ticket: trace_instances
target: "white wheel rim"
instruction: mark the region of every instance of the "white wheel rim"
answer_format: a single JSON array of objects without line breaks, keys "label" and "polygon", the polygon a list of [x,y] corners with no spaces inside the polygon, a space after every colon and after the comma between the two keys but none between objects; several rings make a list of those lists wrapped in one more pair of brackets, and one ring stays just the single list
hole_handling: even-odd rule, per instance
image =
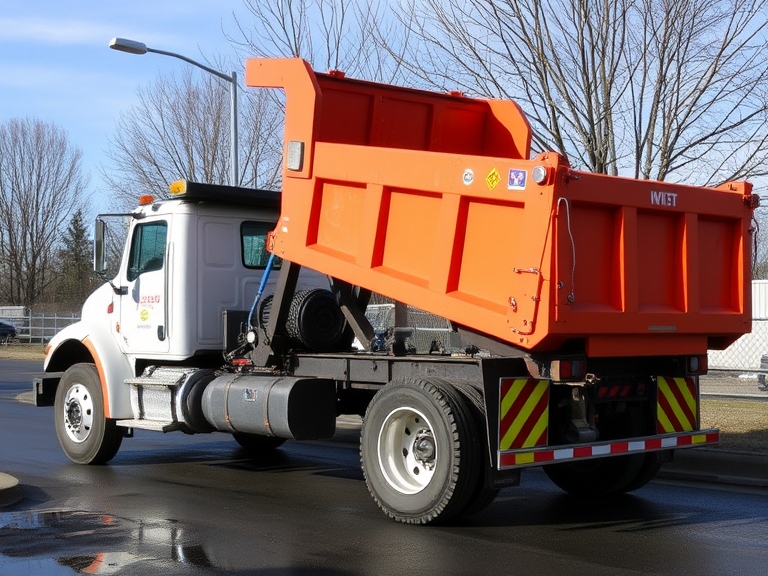
[{"label": "white wheel rim", "polygon": [[94,408],[92,397],[87,388],[81,384],[73,384],[67,392],[64,403],[64,425],[66,433],[70,440],[76,443],[82,443],[87,439],[92,429]]},{"label": "white wheel rim", "polygon": [[392,411],[385,419],[378,436],[377,449],[379,466],[384,478],[392,488],[403,494],[414,494],[423,490],[431,481],[434,474],[437,457],[437,441],[434,436],[432,426],[426,417],[420,412],[411,408],[399,408]]}]

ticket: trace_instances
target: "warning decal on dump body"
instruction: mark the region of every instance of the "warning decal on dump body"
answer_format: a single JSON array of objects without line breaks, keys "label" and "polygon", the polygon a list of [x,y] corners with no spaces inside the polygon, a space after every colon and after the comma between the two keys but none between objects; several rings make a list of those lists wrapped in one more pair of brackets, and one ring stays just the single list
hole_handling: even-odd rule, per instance
[{"label": "warning decal on dump body", "polygon": [[488,186],[490,190],[494,190],[501,180],[501,176],[496,168],[493,168],[487,175],[485,179]]},{"label": "warning decal on dump body", "polygon": [[502,378],[500,382],[500,406],[499,449],[503,450],[531,448],[546,446],[548,438],[549,381],[545,380]]},{"label": "warning decal on dump body", "polygon": [[516,169],[509,169],[508,179],[508,183],[507,190],[525,190],[526,186],[527,173],[526,170]]},{"label": "warning decal on dump body", "polygon": [[698,429],[697,413],[698,415],[697,402],[698,395],[695,382],[690,378],[675,378],[657,377],[657,434],[691,431]]}]

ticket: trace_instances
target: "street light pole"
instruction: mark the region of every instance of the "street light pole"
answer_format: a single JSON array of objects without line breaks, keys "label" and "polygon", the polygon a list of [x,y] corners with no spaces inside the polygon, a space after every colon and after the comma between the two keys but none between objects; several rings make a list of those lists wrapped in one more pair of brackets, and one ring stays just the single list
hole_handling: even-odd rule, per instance
[{"label": "street light pole", "polygon": [[193,65],[230,83],[231,105],[231,146],[230,150],[231,156],[231,164],[230,185],[235,186],[239,185],[238,144],[237,99],[237,75],[235,71],[228,75],[180,54],[168,51],[151,48],[142,42],[116,37],[109,41],[109,48],[128,53],[141,55],[149,52],[169,56],[180,59]]}]

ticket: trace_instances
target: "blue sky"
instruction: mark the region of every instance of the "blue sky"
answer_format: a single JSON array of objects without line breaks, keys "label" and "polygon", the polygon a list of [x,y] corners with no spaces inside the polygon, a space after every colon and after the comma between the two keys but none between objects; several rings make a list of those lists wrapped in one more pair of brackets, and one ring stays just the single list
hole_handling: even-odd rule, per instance
[{"label": "blue sky", "polygon": [[243,62],[237,55],[224,34],[237,35],[233,12],[237,12],[247,24],[251,22],[241,0],[135,0],[129,2],[113,2],[102,0],[0,0],[0,123],[15,118],[30,117],[53,123],[67,131],[70,141],[83,150],[83,169],[90,177],[89,192],[94,201],[90,203],[94,212],[105,208],[104,199],[109,193],[101,179],[99,167],[107,162],[104,152],[108,147],[121,112],[127,112],[137,102],[136,89],[155,81],[159,74],[190,65],[174,58],[155,54],[131,55],[108,49],[109,40],[116,36],[142,41],[151,47],[179,53],[201,62],[220,56],[232,62],[232,68],[242,76]]}]

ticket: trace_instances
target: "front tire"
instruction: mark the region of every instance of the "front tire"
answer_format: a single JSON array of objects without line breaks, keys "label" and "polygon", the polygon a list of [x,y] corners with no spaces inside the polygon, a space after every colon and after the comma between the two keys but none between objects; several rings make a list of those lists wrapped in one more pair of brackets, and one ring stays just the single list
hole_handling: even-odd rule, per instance
[{"label": "front tire", "polygon": [[380,508],[389,516],[399,522],[418,524],[447,520],[461,514],[475,496],[480,475],[481,457],[481,445],[476,434],[472,413],[462,394],[446,380],[407,378],[391,382],[379,391],[369,405],[363,424],[361,439],[361,464],[369,491]]},{"label": "front tire", "polygon": [[103,393],[98,373],[93,364],[81,363],[74,365],[65,371],[57,388],[54,407],[56,432],[60,445],[69,459],[78,464],[104,464],[115,456],[122,442],[124,430],[116,425],[116,420],[105,418]]}]

